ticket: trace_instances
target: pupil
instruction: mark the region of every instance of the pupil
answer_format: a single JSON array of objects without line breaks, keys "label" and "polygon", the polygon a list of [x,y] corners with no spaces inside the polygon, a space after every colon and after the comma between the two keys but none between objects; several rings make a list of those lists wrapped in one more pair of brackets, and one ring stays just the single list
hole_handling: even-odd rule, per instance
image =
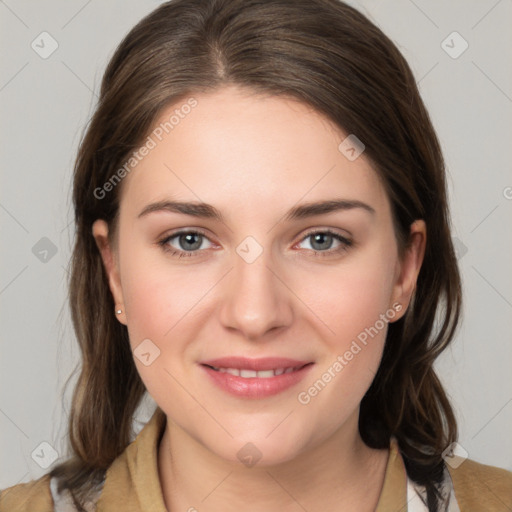
[{"label": "pupil", "polygon": [[183,234],[180,238],[181,242],[185,241],[184,242],[185,247],[188,243],[189,247],[187,247],[188,250],[192,249],[196,249],[200,247],[201,243],[197,241],[196,240],[195,244],[193,240],[195,236],[197,238],[201,236],[201,235],[191,233],[184,235]]},{"label": "pupil", "polygon": [[[328,242],[327,247],[323,246],[322,248],[322,244],[325,244],[325,241],[332,241],[332,236],[328,234],[315,234],[317,235],[313,235],[313,247],[315,250],[322,249],[326,249],[330,248],[330,244]],[[320,247],[315,247],[315,245],[320,245]]]}]

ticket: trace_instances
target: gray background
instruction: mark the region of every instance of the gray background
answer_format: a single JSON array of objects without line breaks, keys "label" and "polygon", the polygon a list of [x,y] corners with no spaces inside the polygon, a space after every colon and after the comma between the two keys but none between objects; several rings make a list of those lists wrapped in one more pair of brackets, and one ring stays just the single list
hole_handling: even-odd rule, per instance
[{"label": "gray background", "polygon": [[[63,397],[63,385],[79,359],[66,302],[66,271],[72,244],[71,173],[78,142],[96,101],[102,72],[118,41],[143,16],[158,5],[157,1],[88,0],[48,1],[0,0],[0,42],[2,50],[0,89],[2,158],[0,198],[1,247],[0,256],[0,309],[1,349],[0,372],[0,488],[37,478],[51,469],[39,466],[53,454],[45,441],[63,456],[67,414],[75,373]],[[449,1],[405,0],[389,1],[365,0],[350,2],[364,12],[395,41],[413,68],[445,153],[449,174],[449,187],[454,228],[464,286],[465,304],[463,323],[451,348],[440,358],[437,367],[451,397],[460,423],[460,444],[472,459],[512,470],[512,383],[510,372],[512,357],[512,272],[509,259],[512,252],[512,176],[510,158],[512,111],[512,0]],[[56,40],[59,48],[45,60],[30,47],[34,39],[40,51],[51,49],[49,38],[40,43],[43,30]],[[149,398],[137,416],[139,426],[149,418],[155,403]],[[457,59],[447,54],[461,52],[463,41],[455,36],[443,41],[456,30],[470,46]]]}]

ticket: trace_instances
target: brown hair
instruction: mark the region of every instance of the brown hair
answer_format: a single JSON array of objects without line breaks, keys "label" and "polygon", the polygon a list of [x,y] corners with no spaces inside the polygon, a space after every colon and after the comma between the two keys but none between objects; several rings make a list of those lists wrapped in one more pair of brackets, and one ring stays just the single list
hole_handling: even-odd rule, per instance
[{"label": "brown hair", "polygon": [[361,13],[338,0],[175,0],[161,5],[136,25],[119,45],[104,74],[98,105],[82,141],[76,161],[73,194],[76,228],[70,283],[71,315],[82,355],[81,373],[75,387],[69,421],[70,459],[53,469],[50,475],[60,477],[59,488],[69,488],[79,504],[131,440],[133,415],[146,391],[133,361],[126,327],[115,319],[113,301],[100,255],[90,230],[93,222],[100,218],[109,222],[111,238],[115,232],[121,186],[114,187],[104,199],[98,199],[93,191],[105,184],[142,143],[162,109],[193,94],[212,91],[224,85],[234,84],[262,94],[293,97],[315,108],[348,133],[354,133],[366,146],[365,153],[383,181],[391,201],[399,249],[406,247],[411,222],[423,218],[427,226],[427,245],[413,300],[404,318],[390,325],[380,368],[361,404],[359,427],[363,440],[371,447],[388,448],[391,436],[396,437],[410,477],[427,488],[429,510],[437,510],[437,488],[444,466],[442,451],[458,437],[454,414],[432,364],[451,340],[459,319],[461,304],[460,276],[451,240],[445,181],[445,167],[439,143],[409,66],[395,45]]}]

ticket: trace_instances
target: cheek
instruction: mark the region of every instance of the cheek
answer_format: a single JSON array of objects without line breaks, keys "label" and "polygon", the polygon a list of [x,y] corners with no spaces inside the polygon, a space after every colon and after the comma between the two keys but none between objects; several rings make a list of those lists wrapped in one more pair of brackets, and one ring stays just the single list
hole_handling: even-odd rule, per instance
[{"label": "cheek", "polygon": [[132,348],[138,344],[142,339],[149,338],[160,344],[157,340],[161,340],[172,325],[170,323],[173,317],[173,311],[169,307],[169,292],[162,282],[156,279],[150,269],[142,267],[135,270],[128,274],[130,277],[123,282],[123,291],[125,299],[126,315]]},{"label": "cheek", "polygon": [[395,260],[391,251],[387,256],[384,251],[380,252],[376,249],[352,261],[331,268],[328,272],[304,274],[301,279],[302,284],[298,294],[302,297],[307,297],[307,304],[310,309],[322,322],[327,330],[322,330],[328,334],[327,339],[333,350],[341,350],[362,332],[374,325],[391,306],[391,300],[393,289]]},{"label": "cheek", "polygon": [[194,337],[197,324],[194,320],[194,306],[205,292],[205,285],[198,280],[185,277],[183,272],[171,272],[160,264],[153,264],[147,256],[140,261],[134,252],[124,269],[123,289],[129,338],[137,370],[148,392],[158,404],[168,411],[174,410],[183,411],[190,407],[190,400],[179,384],[188,380],[182,364],[190,337]]},{"label": "cheek", "polygon": [[[174,385],[170,374],[181,380],[189,367],[182,362],[191,359],[189,355],[191,342],[198,337],[204,322],[199,316],[204,315],[208,302],[208,293],[220,279],[210,269],[197,267],[193,270],[180,268],[176,264],[172,264],[155,251],[139,250],[135,246],[124,254],[130,254],[130,258],[125,258],[121,266],[121,276],[130,344],[139,373],[150,391]],[[144,359],[138,356],[150,352],[151,364],[146,366]]]},{"label": "cheek", "polygon": [[314,314],[321,319],[322,331],[328,334],[323,338],[324,350],[315,372],[301,390],[298,400],[312,414],[328,419],[332,427],[346,420],[346,415],[357,407],[371,383],[378,369],[383,350],[389,322],[395,318],[396,312],[390,303],[393,286],[394,261],[392,252],[387,259],[384,252],[376,251],[350,265],[340,266],[328,274],[307,277],[304,281],[302,293],[309,297],[307,302]]},{"label": "cheek", "polygon": [[182,268],[165,255],[159,248],[140,247],[135,244],[125,247],[125,254],[130,256],[125,257],[121,264],[121,278],[127,319],[131,336],[132,345],[140,339],[149,338],[157,340],[162,343],[171,338],[176,325],[177,331],[181,326],[180,322],[194,316],[195,307],[211,286],[210,282],[212,278],[205,269],[190,270]]}]

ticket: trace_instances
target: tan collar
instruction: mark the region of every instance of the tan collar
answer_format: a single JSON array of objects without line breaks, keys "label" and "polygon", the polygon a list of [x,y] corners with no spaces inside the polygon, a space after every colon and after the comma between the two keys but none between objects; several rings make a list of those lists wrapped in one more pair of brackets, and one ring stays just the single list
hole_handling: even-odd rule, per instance
[{"label": "tan collar", "polygon": [[375,512],[402,512],[407,511],[407,476],[403,460],[399,452],[397,440],[392,438],[390,445],[390,451],[385,474],[383,486],[379,500]]},{"label": "tan collar", "polygon": [[165,414],[158,406],[152,417],[121,455],[116,458],[107,471],[104,486],[97,504],[97,512],[106,512],[118,509],[120,503],[123,503],[123,510],[127,512],[166,512],[158,471],[158,445],[166,423]]},{"label": "tan collar", "polygon": [[[122,509],[128,512],[168,512],[165,507],[158,471],[158,447],[166,422],[165,413],[158,407],[148,422],[139,433],[136,438],[112,464],[107,471],[106,478],[97,506],[97,512],[105,512],[114,510],[122,503],[127,505]],[[407,481],[405,468],[397,446],[396,441],[392,440],[382,491],[377,505],[376,512],[395,512],[406,511]]]}]

